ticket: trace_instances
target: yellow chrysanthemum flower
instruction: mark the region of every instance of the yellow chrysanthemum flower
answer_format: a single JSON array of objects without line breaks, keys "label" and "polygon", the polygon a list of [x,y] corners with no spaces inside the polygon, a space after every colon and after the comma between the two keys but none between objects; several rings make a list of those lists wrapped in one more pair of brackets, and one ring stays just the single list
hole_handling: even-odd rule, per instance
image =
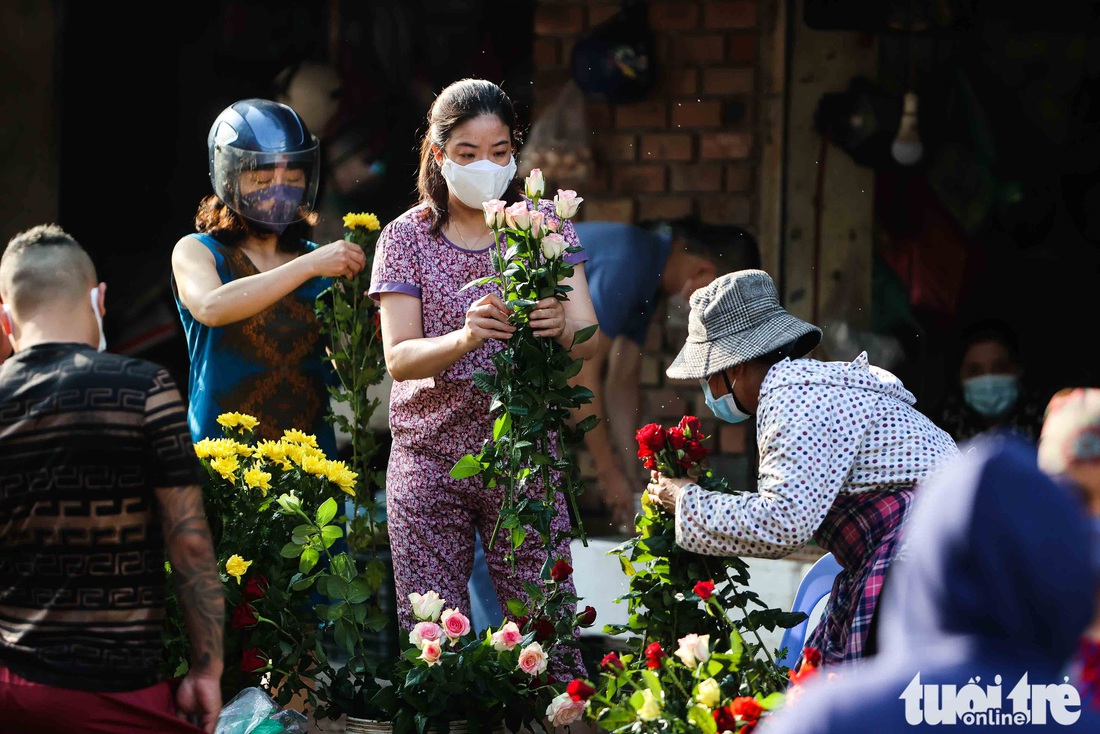
[{"label": "yellow chrysanthemum flower", "polygon": [[281,441],[276,442],[274,441],[266,440],[259,443],[255,449],[255,454],[273,463],[279,464],[282,470],[287,471],[294,467],[287,455],[288,444]]},{"label": "yellow chrysanthemum flower", "polygon": [[372,213],[362,212],[364,213],[349,213],[343,217],[343,222],[346,229],[353,231],[358,228],[362,228],[368,231],[375,231],[380,229],[380,222],[377,216]]},{"label": "yellow chrysanthemum flower", "polygon": [[233,481],[235,478],[235,473],[239,468],[239,461],[235,454],[230,456],[221,456],[211,461],[211,467],[222,476],[222,478],[228,481]]},{"label": "yellow chrysanthemum flower", "polygon": [[233,576],[237,579],[239,585],[242,577],[247,571],[249,566],[252,565],[252,561],[248,561],[239,555],[233,554],[227,561],[225,566],[227,574]]},{"label": "yellow chrysanthemum flower", "polygon": [[297,429],[286,429],[284,432],[284,440],[293,443],[317,448],[318,444],[315,435],[307,434]]},{"label": "yellow chrysanthemum flower", "polygon": [[271,487],[270,482],[272,476],[270,473],[262,471],[259,467],[253,467],[245,471],[243,476],[246,484],[248,487],[261,490],[266,498],[267,492]]},{"label": "yellow chrysanthemum flower", "polygon": [[328,463],[324,458],[308,454],[303,456],[300,465],[303,471],[313,475],[321,477],[326,476],[326,472]]},{"label": "yellow chrysanthemum flower", "polygon": [[340,487],[340,489],[350,496],[355,497],[354,487],[358,474],[350,470],[343,461],[330,461],[327,465],[325,475],[328,480]]}]

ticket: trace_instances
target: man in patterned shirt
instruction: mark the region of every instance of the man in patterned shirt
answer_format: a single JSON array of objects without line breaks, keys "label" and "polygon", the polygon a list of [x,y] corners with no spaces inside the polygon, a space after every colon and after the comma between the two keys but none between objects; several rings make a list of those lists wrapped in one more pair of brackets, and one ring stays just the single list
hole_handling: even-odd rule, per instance
[{"label": "man in patterned shirt", "polygon": [[942,462],[959,454],[954,440],[913,407],[916,399],[892,373],[870,365],[864,352],[851,362],[827,362],[802,358],[820,343],[821,329],[795,318],[780,306],[774,284],[766,272],[750,268],[723,276],[691,295],[687,343],[665,373],[672,379],[699,379],[708,406],[720,420],[734,424],[755,416],[758,450],[757,491],[727,494],[705,491],[689,479],[672,479],[654,472],[647,490],[651,498],[676,516],[677,543],[689,551],[711,555],[781,558],[813,539],[843,566],[820,622],[806,644],[819,649],[828,664],[861,658],[874,652],[873,622],[878,600],[917,483]]},{"label": "man in patterned shirt", "polygon": [[[13,237],[0,260],[0,294],[3,331],[14,350],[0,369],[0,730],[46,732],[87,731],[94,724],[95,732],[198,732],[177,715],[177,709],[199,718],[206,732],[213,732],[221,704],[223,600],[219,574],[202,503],[200,467],[190,438],[180,395],[167,371],[155,363],[103,352],[102,314],[105,289],[84,249],[57,225],[39,225]],[[192,647],[191,670],[177,686],[161,679],[166,555],[171,564]]]}]

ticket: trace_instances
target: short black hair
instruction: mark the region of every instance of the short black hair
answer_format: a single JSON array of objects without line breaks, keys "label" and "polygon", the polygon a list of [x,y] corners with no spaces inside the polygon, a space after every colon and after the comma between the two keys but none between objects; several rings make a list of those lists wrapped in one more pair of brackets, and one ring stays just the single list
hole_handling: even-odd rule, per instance
[{"label": "short black hair", "polygon": [[22,315],[32,312],[53,299],[87,297],[82,288],[89,284],[94,285],[97,278],[95,267],[84,248],[70,235],[57,224],[49,223],[37,225],[15,235],[8,241],[0,261],[0,290],[6,302]]},{"label": "short black hair", "polygon": [[740,226],[705,223],[693,215],[670,220],[647,220],[639,223],[640,227],[653,231],[662,231],[671,233],[673,240],[681,242],[687,253],[705,258],[715,265],[719,276],[740,270],[761,268],[761,258],[757,240],[750,232]]}]

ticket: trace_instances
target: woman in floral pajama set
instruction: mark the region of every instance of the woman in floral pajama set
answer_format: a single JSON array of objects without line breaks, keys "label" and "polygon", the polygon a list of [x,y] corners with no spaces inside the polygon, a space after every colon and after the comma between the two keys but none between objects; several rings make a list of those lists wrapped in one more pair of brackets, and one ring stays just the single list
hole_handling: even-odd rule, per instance
[{"label": "woman in floral pajama set", "polygon": [[[419,180],[420,202],[384,228],[378,243],[369,295],[379,301],[387,367],[394,379],[390,402],[392,445],[387,477],[387,508],[400,620],[405,629],[415,624],[408,595],[435,590],[452,606],[469,613],[468,583],[473,563],[475,528],[485,540],[491,538],[503,497],[503,488],[485,489],[480,476],[455,481],[448,472],[464,454],[478,453],[492,432],[489,395],[472,384],[473,372],[493,370],[491,357],[513,333],[504,304],[491,284],[459,292],[464,284],[494,272],[490,252],[494,241],[479,204],[493,198],[504,198],[514,176],[514,112],[510,101],[496,85],[478,79],[454,82],[438,96],[429,113],[430,127],[422,143]],[[596,321],[581,265],[565,283],[573,288],[567,302],[544,298],[530,314],[535,333],[570,345],[574,332]],[[526,598],[522,583],[537,580],[545,557],[534,532],[518,552],[514,574],[504,557],[506,538],[485,553],[501,607],[510,598]],[[571,224],[558,222],[551,203],[542,211],[559,226],[569,245],[579,244]],[[569,531],[568,509],[561,503],[553,530]],[[595,349],[596,338],[575,347],[574,356],[586,359]],[[570,559],[568,540],[558,546],[555,558]],[[577,252],[570,261],[580,264],[586,256]]]}]

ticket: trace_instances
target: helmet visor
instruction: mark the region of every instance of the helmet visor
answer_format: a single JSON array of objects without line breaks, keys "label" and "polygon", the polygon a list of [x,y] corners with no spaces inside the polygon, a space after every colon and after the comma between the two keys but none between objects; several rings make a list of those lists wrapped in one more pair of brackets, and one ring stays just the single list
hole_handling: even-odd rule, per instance
[{"label": "helmet visor", "polygon": [[319,149],[315,138],[313,148],[291,153],[259,152],[243,150],[230,145],[219,145],[215,148],[212,172],[215,193],[232,209],[243,217],[261,224],[286,225],[305,218],[314,209],[319,180]]}]

